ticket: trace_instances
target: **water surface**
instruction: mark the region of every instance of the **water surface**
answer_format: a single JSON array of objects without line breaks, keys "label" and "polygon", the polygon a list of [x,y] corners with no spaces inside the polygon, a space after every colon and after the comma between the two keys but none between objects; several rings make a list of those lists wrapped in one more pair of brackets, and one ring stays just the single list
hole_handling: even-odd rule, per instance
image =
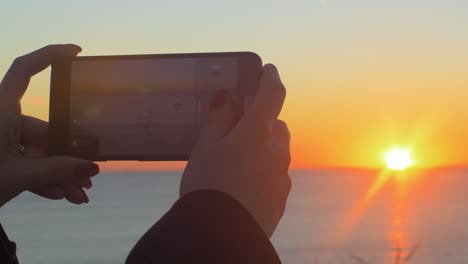
[{"label": "water surface", "polygon": [[[293,186],[284,217],[272,239],[284,263],[468,263],[468,229],[465,222],[468,217],[467,188],[468,184],[467,171],[459,169],[420,173],[405,180],[393,177],[375,192],[368,192],[380,173],[371,171],[334,170],[292,171]],[[25,193],[0,209],[0,219],[11,238],[19,244],[18,252],[21,263],[61,263],[123,263],[129,251],[143,233],[168,210],[177,197],[181,172],[153,172],[149,173],[109,172],[95,177],[93,189],[89,191],[91,202],[83,206],[71,205],[64,201],[50,201]]]}]

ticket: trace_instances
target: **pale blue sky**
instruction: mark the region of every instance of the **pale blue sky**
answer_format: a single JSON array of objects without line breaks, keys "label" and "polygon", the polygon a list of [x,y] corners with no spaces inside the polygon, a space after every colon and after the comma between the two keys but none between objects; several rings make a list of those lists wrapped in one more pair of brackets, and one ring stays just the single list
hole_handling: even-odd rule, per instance
[{"label": "pale blue sky", "polygon": [[[468,40],[468,1],[458,0],[304,0],[278,1],[267,0],[253,1],[216,1],[212,0],[190,1],[149,1],[95,0],[67,1],[61,0],[1,1],[0,6],[1,14],[2,47],[0,51],[0,74],[4,73],[10,62],[14,57],[50,43],[74,42],[84,48],[83,55],[100,54],[150,53],[249,50],[256,51],[267,61],[273,61],[287,69],[297,64],[297,60],[313,60],[327,54],[328,59],[341,60],[346,64],[346,56],[358,53],[369,48],[382,53],[392,49],[388,45],[401,46],[419,41],[441,41],[451,50],[459,50],[458,45],[466,47]],[[304,69],[293,69],[301,74]]]}]

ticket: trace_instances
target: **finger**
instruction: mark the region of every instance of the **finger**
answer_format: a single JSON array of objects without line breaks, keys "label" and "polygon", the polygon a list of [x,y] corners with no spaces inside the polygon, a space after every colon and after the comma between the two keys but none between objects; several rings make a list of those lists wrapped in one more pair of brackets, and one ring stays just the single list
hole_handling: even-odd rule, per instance
[{"label": "finger", "polygon": [[[31,192],[48,199],[57,200],[65,198],[67,196],[67,191],[66,193],[65,187],[61,186],[53,185],[52,186],[42,187],[44,188],[39,188],[31,190]],[[92,182],[90,178],[89,178],[82,180],[80,183],[71,185],[66,188],[72,188],[79,189],[83,188],[90,189],[92,186]],[[72,194],[70,198],[70,199],[76,201],[75,197],[78,197],[78,199],[85,201],[84,197],[79,197],[82,195],[74,195]],[[68,194],[69,197],[71,195],[69,194]]]},{"label": "finger", "polygon": [[[32,146],[26,146],[23,153],[23,156],[27,158],[36,158],[34,159],[40,158],[47,157],[46,153],[45,151],[39,148]],[[91,178],[77,178],[76,181],[75,185],[82,188],[89,189],[93,186]],[[36,192],[35,190],[31,190],[32,192],[42,196],[41,194]],[[50,187],[45,187],[46,190],[50,189]],[[41,192],[42,188],[38,190]],[[45,195],[44,197],[48,198],[46,196]]]},{"label": "finger", "polygon": [[39,146],[43,147],[47,146],[48,138],[48,123],[42,120],[29,116],[21,115],[21,141],[23,145]]},{"label": "finger", "polygon": [[203,142],[216,140],[221,138],[227,135],[235,124],[237,116],[234,106],[233,100],[229,93],[224,90],[220,90],[215,93],[211,101],[210,110],[206,118],[203,123],[202,128],[200,133],[199,142]]},{"label": "finger", "polygon": [[290,152],[290,133],[287,125],[284,121],[280,120],[275,120],[272,125],[272,135],[274,143],[276,146],[285,151]]},{"label": "finger", "polygon": [[87,179],[82,180],[79,185],[79,187],[81,187],[89,190],[90,189],[91,189],[93,185],[92,182],[91,178],[85,178]]},{"label": "finger", "polygon": [[273,158],[278,169],[281,171],[288,172],[291,161],[290,144],[290,134],[287,125],[284,121],[278,120],[274,120],[271,131],[271,139],[272,139],[271,143],[273,148],[272,151]]},{"label": "finger", "polygon": [[31,190],[31,192],[48,199],[57,200],[65,198],[65,190],[62,188],[58,186],[50,186],[48,187],[47,187],[36,189]]},{"label": "finger", "polygon": [[56,157],[33,159],[23,159],[20,168],[16,168],[16,171],[24,185],[25,190],[30,190],[34,188],[39,188],[52,185],[73,184],[94,176],[99,173],[99,166],[96,164],[87,160],[64,156],[56,156]]},{"label": "finger", "polygon": [[88,203],[89,202],[89,198],[84,191],[84,190],[78,187],[72,185],[69,185],[65,186],[65,198],[70,202],[76,204]]},{"label": "finger", "polygon": [[26,89],[32,76],[43,70],[53,63],[58,57],[74,57],[82,50],[79,46],[72,44],[65,44],[63,45],[50,45],[25,55],[17,58],[10,67],[0,85],[0,97],[16,101],[20,100]]},{"label": "finger", "polygon": [[250,125],[268,125],[277,118],[281,111],[286,94],[286,89],[282,83],[278,72],[275,66],[271,64],[266,64],[263,68],[259,89],[252,105],[245,114],[244,119],[249,121]]}]

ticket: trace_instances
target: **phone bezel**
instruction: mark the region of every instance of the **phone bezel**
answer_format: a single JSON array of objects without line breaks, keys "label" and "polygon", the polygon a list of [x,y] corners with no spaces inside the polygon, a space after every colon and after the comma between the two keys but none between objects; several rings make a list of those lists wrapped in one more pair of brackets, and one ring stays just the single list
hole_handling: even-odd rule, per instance
[{"label": "phone bezel", "polygon": [[[120,60],[143,59],[160,59],[195,58],[232,57],[238,58],[238,85],[237,89],[239,97],[246,96],[254,96],[258,90],[259,84],[259,80],[262,68],[262,60],[255,52],[214,52],[212,53],[192,53],[168,54],[117,55],[91,56],[69,57],[63,57],[52,64],[50,90],[49,113],[49,139],[48,150],[49,156],[68,155],[71,153],[68,148],[70,119],[70,89],[71,67],[72,61],[103,60]],[[183,161],[188,160],[190,154],[173,155],[98,155],[91,157],[80,157],[96,161],[121,161],[126,160],[149,161]]]}]

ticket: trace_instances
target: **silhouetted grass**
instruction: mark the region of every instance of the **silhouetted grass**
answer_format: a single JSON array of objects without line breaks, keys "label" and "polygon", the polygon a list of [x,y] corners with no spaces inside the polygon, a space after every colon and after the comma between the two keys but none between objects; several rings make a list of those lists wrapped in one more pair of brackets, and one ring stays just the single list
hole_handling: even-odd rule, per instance
[{"label": "silhouetted grass", "polygon": [[[403,255],[404,249],[400,247],[395,248],[394,250],[396,254],[395,253],[395,257],[393,260],[393,264],[409,264],[411,260],[415,255],[417,251],[420,247],[421,241],[420,241],[413,246],[412,246],[406,255]],[[364,258],[351,253],[349,256],[354,264],[371,264],[371,262],[370,262]],[[316,258],[314,262],[315,263],[319,264],[319,263]]]}]

